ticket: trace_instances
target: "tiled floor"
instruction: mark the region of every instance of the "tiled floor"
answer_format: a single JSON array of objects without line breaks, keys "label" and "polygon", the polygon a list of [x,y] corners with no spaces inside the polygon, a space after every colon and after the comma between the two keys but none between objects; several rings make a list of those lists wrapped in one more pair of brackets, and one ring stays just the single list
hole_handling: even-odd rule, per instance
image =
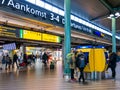
[{"label": "tiled floor", "polygon": [[[57,65],[55,70],[49,70],[48,68],[44,68],[41,63],[37,63],[34,69],[27,68],[30,69],[26,71],[26,70],[6,71],[4,71],[0,73],[0,90],[120,90],[120,85],[119,72],[117,75],[117,79],[116,81],[112,80],[108,80],[94,81],[88,81],[88,83],[83,85],[81,82],[81,84],[77,83],[78,82],[72,83],[66,82],[63,78],[61,63],[62,62],[57,62]],[[120,72],[118,68],[117,71],[119,71]]]}]

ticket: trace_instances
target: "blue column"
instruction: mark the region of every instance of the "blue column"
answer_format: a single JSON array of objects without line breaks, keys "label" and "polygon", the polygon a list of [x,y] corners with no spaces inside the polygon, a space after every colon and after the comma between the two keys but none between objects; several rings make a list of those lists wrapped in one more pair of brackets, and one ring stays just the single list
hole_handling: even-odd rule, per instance
[{"label": "blue column", "polygon": [[116,52],[116,36],[115,38],[116,34],[116,18],[114,17],[112,17],[112,52]]},{"label": "blue column", "polygon": [[64,74],[70,75],[70,71],[69,66],[66,59],[66,55],[71,51],[71,21],[70,16],[71,10],[70,5],[71,7],[71,0],[64,0],[64,4],[65,18],[65,24],[64,29],[65,27],[64,32],[65,32],[64,37]]}]

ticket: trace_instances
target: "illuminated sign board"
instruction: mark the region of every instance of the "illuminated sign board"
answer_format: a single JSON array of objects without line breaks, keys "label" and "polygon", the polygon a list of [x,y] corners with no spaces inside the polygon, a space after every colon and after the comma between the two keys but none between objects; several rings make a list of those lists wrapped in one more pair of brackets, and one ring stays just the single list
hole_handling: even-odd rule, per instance
[{"label": "illuminated sign board", "polygon": [[20,29],[20,38],[24,39],[35,40],[43,41],[50,42],[60,43],[61,39],[59,36],[48,34],[37,32],[26,30],[24,30]]},{"label": "illuminated sign board", "polygon": [[4,50],[15,50],[16,48],[16,44],[15,43],[12,43],[8,44],[4,44],[3,47]]},{"label": "illuminated sign board", "polygon": [[33,40],[41,40],[41,33],[32,31],[24,30],[21,29],[20,32],[20,38]]},{"label": "illuminated sign board", "polygon": [[60,37],[58,36],[48,34],[44,34],[43,32],[42,37],[42,41],[55,42],[60,42]]},{"label": "illuminated sign board", "polygon": [[104,34],[98,31],[93,31],[93,35],[94,34],[99,37],[104,37]]},{"label": "illuminated sign board", "polygon": [[25,4],[22,2],[20,2],[25,0],[1,0],[0,2],[3,6],[4,4],[7,5],[9,7],[15,8],[16,10],[20,10],[25,12],[31,14],[41,17],[46,17],[46,12],[44,12],[39,9],[32,8],[29,4]]},{"label": "illuminated sign board", "polygon": [[76,49],[80,49],[93,48],[105,48],[105,47],[101,45],[96,46],[90,45],[86,45],[88,46],[77,46]]},{"label": "illuminated sign board", "polygon": [[[12,13],[16,13],[20,15],[26,16],[27,15],[29,17],[33,19],[38,19],[36,20],[47,22],[47,23],[51,23],[56,25],[61,26],[63,27],[65,23],[64,21],[65,21],[63,16],[57,14],[52,12],[40,7],[27,2],[28,1],[20,0],[1,0],[0,3],[2,6],[0,8],[4,9],[2,10],[8,9],[6,10]],[[75,21],[71,20],[71,27],[76,30],[88,33],[92,33],[92,28],[90,28]],[[13,8],[8,10],[9,6],[11,8]],[[32,18],[31,16],[32,14]],[[26,13],[23,13],[24,12]]]},{"label": "illuminated sign board", "polygon": [[7,26],[4,26],[0,25],[0,36],[8,37],[19,38],[33,40],[44,41],[49,42],[53,42],[60,43],[61,39],[59,36],[48,34],[38,32],[26,30],[21,29]]},{"label": "illuminated sign board", "polygon": [[17,28],[16,28],[5,26],[0,25],[0,36],[11,37],[15,38],[19,38],[19,32]]}]

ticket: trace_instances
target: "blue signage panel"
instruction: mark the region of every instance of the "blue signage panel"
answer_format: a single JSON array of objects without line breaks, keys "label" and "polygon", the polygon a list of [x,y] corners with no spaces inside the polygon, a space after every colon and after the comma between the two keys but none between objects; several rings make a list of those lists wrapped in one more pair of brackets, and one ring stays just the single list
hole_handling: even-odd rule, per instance
[{"label": "blue signage panel", "polygon": [[12,43],[8,44],[4,44],[3,47],[4,50],[15,50],[16,48],[16,44],[15,43]]},{"label": "blue signage panel", "polygon": [[77,46],[76,49],[81,49],[94,48],[106,48],[102,45],[98,45],[96,46],[90,45],[86,45],[88,46]]},{"label": "blue signage panel", "polygon": [[93,34],[94,34],[99,37],[104,37],[104,34],[100,32],[95,30],[94,32],[93,30]]},{"label": "blue signage panel", "polygon": [[[24,16],[25,17],[26,17],[38,20],[44,22],[57,25],[60,26],[62,26],[63,27],[65,23],[64,21],[64,17],[62,16],[47,10],[38,6],[32,4],[26,1],[22,0],[1,0],[0,3],[1,9],[6,11],[9,12]],[[93,32],[92,33],[92,28],[90,28],[86,26],[72,20],[71,21],[71,26],[73,30],[77,30],[83,32],[91,34],[90,33],[92,34]]]}]

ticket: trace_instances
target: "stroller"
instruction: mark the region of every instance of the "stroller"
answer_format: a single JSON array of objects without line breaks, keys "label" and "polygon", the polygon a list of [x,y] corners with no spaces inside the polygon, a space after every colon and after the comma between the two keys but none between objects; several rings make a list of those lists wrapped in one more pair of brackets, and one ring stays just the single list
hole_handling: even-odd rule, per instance
[{"label": "stroller", "polygon": [[19,68],[26,68],[27,64],[24,62],[23,62],[19,64]]}]

